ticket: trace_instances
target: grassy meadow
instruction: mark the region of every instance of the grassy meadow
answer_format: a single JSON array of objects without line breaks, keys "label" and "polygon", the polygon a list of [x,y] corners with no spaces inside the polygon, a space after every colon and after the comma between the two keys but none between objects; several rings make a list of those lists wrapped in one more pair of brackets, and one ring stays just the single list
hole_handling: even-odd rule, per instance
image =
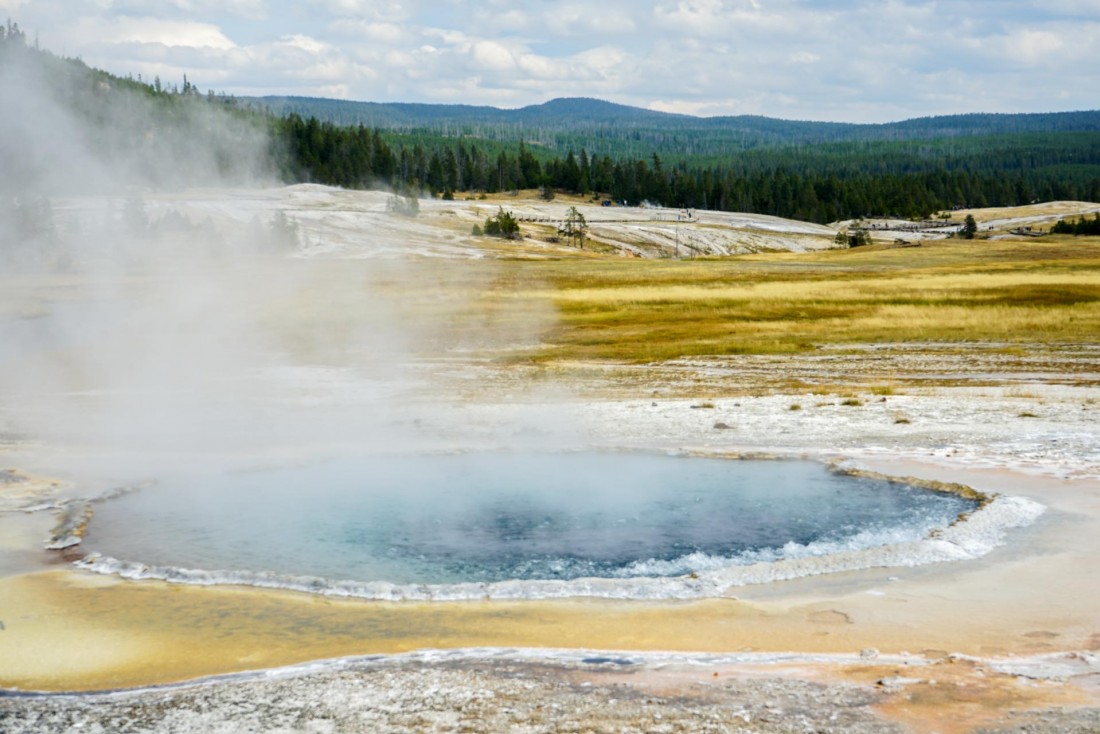
[{"label": "grassy meadow", "polygon": [[1100,239],[1051,238],[1041,241],[937,241],[918,248],[874,247],[803,254],[770,254],[721,259],[649,261],[610,259],[583,259],[509,263],[492,296],[494,310],[527,312],[536,301],[551,303],[559,316],[543,335],[543,345],[521,357],[536,362],[602,360],[649,362],[698,355],[798,353],[823,345],[996,342],[1007,345],[1093,343],[1100,337]]}]

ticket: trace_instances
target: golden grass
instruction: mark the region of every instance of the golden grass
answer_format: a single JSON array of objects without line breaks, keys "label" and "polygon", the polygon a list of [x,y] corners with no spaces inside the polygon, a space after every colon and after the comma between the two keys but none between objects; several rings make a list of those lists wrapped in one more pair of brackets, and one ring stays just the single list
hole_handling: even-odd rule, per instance
[{"label": "golden grass", "polygon": [[1001,298],[1019,291],[1026,299],[1043,287],[1056,288],[1072,297],[1075,293],[1093,299],[1100,282],[1100,271],[1078,273],[1021,272],[1017,273],[914,275],[907,278],[872,278],[817,281],[801,279],[730,285],[708,283],[671,285],[663,284],[610,287],[575,288],[551,295],[561,304],[586,304],[590,305],[700,303],[711,306],[726,303],[777,301],[786,303],[916,301],[941,300],[951,298],[966,300]]},{"label": "golden grass", "polygon": [[1092,343],[1100,336],[1100,239],[1064,238],[1041,242],[940,243],[918,248],[745,256],[741,258],[681,261],[568,260],[530,264],[510,292],[497,295],[511,301],[539,300],[554,303],[560,322],[546,335],[547,347],[531,357],[539,361],[601,359],[648,362],[687,356],[801,352],[823,345],[876,343],[996,341],[1007,345],[1042,343]]}]

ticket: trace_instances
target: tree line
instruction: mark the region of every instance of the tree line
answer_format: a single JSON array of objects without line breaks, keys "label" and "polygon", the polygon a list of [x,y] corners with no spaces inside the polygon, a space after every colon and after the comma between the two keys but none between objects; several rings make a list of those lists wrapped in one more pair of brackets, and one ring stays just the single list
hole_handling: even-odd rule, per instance
[{"label": "tree line", "polygon": [[1054,142],[1037,135],[999,136],[995,139],[970,138],[942,153],[934,141],[914,149],[913,142],[823,145],[807,150],[789,148],[732,155],[727,160],[706,162],[681,161],[669,167],[656,152],[645,159],[589,155],[585,148],[558,157],[521,141],[513,145],[490,141],[423,136],[410,143],[400,135],[360,125],[349,127],[293,115],[273,121],[283,152],[280,168],[287,180],[316,182],[352,188],[389,187],[447,197],[458,191],[494,193],[539,188],[606,198],[616,202],[760,213],[821,223],[870,216],[924,217],[944,209],[1023,205],[1038,200],[1100,200],[1100,133],[1061,134]]},{"label": "tree line", "polygon": [[1068,234],[1078,236],[1100,236],[1100,213],[1096,213],[1092,219],[1082,216],[1071,222],[1061,219],[1052,227],[1051,234]]}]

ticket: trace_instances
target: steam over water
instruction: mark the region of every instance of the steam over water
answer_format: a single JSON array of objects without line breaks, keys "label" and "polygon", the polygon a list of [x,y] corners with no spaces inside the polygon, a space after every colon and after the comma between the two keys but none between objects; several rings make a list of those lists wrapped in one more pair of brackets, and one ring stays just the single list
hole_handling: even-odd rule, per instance
[{"label": "steam over water", "polygon": [[162,567],[226,571],[237,581],[255,574],[401,584],[452,584],[604,577],[614,579],[677,576],[763,560],[917,540],[975,507],[967,500],[899,484],[835,474],[817,463],[792,461],[737,461],[638,454],[554,454],[472,453],[455,455],[370,457],[295,468],[209,476],[180,485],[166,483],[107,502],[98,509],[84,547],[123,560]]}]

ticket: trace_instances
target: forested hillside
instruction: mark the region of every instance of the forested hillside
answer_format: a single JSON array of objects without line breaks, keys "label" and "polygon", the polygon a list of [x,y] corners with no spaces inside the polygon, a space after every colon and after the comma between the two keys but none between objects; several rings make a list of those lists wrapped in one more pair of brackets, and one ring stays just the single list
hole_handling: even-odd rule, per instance
[{"label": "forested hillside", "polygon": [[[1100,200],[1100,112],[1039,115],[971,115],[908,121],[885,126],[790,122],[757,118],[696,118],[658,113],[592,100],[559,100],[517,111],[421,105],[376,105],[390,117],[374,126],[322,120],[316,110],[347,105],[319,99],[314,114],[283,113],[271,103],[261,112],[236,99],[198,90],[192,83],[121,78],[29,46],[19,28],[9,23],[0,36],[0,93],[12,109],[27,105],[31,89],[41,89],[71,117],[71,124],[5,131],[1,157],[7,197],[25,193],[35,177],[34,156],[72,136],[88,136],[103,165],[125,163],[133,168],[134,183],[156,185],[198,183],[206,173],[240,181],[269,169],[287,182],[314,182],[354,188],[381,187],[418,195],[449,196],[458,191],[491,192],[538,188],[627,202],[762,213],[820,222],[876,215],[915,217],[954,207],[1001,206],[1056,199]],[[194,170],[165,170],[165,151],[192,163]],[[89,176],[72,175],[60,184],[95,187]],[[541,143],[540,135],[568,136],[569,147]],[[466,125],[496,124],[493,134],[476,135]]]},{"label": "forested hillside", "polygon": [[514,110],[479,106],[382,103],[296,97],[267,97],[240,99],[243,105],[282,116],[293,114],[345,126],[364,126],[392,132],[475,138],[515,143],[522,140],[561,154],[584,147],[591,155],[645,156],[655,152],[670,161],[685,157],[727,156],[734,151],[766,147],[841,142],[897,141],[1011,134],[1100,131],[1100,111],[1030,114],[974,114],[922,118],[884,124],[855,124],[783,120],[757,116],[715,117],[704,118],[653,111],[586,98],[563,98]]},{"label": "forested hillside", "polygon": [[195,185],[214,179],[242,183],[262,174],[269,165],[271,149],[267,138],[268,122],[254,114],[235,110],[232,99],[201,94],[186,78],[179,84],[165,85],[158,79],[144,81],[119,77],[89,67],[79,60],[63,59],[28,44],[18,25],[10,21],[0,27],[0,152],[0,190],[19,197],[95,190],[111,181],[125,181],[130,185],[172,186]]},{"label": "forested hillside", "polygon": [[754,212],[819,222],[878,215],[922,217],[936,211],[956,207],[1009,206],[1040,200],[1068,199],[1100,201],[1100,132],[1028,133],[895,142],[875,141],[761,148],[702,159],[682,159],[670,165],[656,152],[642,159],[590,155],[585,148],[559,156],[522,142],[511,145],[490,140],[386,133],[361,126],[345,127],[293,115],[275,121],[280,137],[289,147],[283,166],[287,177],[361,188],[382,184],[445,195],[458,190],[495,192],[538,187],[575,193],[591,193],[630,203],[645,201],[666,206]]}]

